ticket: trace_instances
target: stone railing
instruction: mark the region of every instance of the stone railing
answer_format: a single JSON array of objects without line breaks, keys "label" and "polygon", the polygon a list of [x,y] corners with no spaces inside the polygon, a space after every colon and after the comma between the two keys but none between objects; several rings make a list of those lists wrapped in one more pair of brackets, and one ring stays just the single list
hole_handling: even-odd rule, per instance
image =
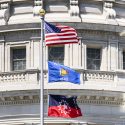
[{"label": "stone railing", "polygon": [[[33,70],[20,71],[12,72],[8,72],[0,73],[0,83],[13,83],[18,82],[16,83],[23,82],[29,82],[27,83],[38,82],[39,80],[39,70],[35,69],[31,69]],[[92,81],[90,80],[94,81],[92,80],[97,81],[114,81],[115,79],[116,73],[114,72],[101,71],[87,70],[80,70],[82,71],[78,71],[83,75],[83,80],[86,81]],[[45,71],[45,75],[44,77],[46,80],[48,76],[47,75],[47,71]],[[119,75],[118,76],[119,78]]]},{"label": "stone railing", "polygon": [[[77,71],[81,74],[82,78],[83,81],[85,82],[90,81],[94,81],[99,82],[97,81],[110,82],[125,82],[124,75],[125,77],[125,72],[123,71],[104,71],[88,70],[76,69],[76,71]],[[21,83],[33,83],[35,84],[39,82],[39,75],[40,71],[37,69],[31,69],[23,71],[7,72],[1,72],[0,75],[0,84],[5,83],[18,83],[16,84]],[[48,74],[46,69],[44,72],[44,78],[45,82],[47,82]]]},{"label": "stone railing", "polygon": [[83,80],[86,81],[92,81],[90,80],[99,81],[114,81],[114,76],[115,78],[116,74],[115,72],[103,71],[99,71],[89,70],[85,70],[81,73],[83,73]]},{"label": "stone railing", "polygon": [[0,83],[11,83],[9,84],[14,83],[21,83],[19,82],[24,83],[22,82],[29,83],[38,83],[39,75],[39,70],[35,69],[36,70],[33,69],[31,70],[22,71],[8,72],[0,73]]}]

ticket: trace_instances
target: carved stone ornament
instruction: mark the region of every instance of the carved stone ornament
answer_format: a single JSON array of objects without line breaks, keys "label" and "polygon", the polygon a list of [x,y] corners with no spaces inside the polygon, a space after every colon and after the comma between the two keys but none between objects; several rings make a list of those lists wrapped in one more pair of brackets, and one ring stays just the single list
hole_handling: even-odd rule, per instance
[{"label": "carved stone ornament", "polygon": [[69,10],[70,16],[76,16],[74,17],[79,16],[79,11],[78,0],[70,0],[70,12]]},{"label": "carved stone ornament", "polygon": [[42,7],[43,4],[41,0],[34,0],[34,4],[33,13],[35,15],[39,15],[39,11]]},{"label": "carved stone ornament", "polygon": [[116,12],[113,8],[113,3],[111,2],[106,2],[104,3],[103,14],[105,15],[106,19],[112,19],[116,17]]},{"label": "carved stone ornament", "polygon": [[4,19],[6,25],[7,21],[8,22],[10,15],[10,7],[9,3],[1,3],[0,6],[0,19]]}]

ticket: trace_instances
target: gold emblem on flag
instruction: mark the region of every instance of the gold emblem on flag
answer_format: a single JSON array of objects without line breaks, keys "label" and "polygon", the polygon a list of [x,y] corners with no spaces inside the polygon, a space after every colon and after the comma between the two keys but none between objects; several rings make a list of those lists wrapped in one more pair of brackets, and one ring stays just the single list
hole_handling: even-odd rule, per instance
[{"label": "gold emblem on flag", "polygon": [[64,76],[68,74],[68,71],[64,69],[61,69],[60,74],[62,76]]}]

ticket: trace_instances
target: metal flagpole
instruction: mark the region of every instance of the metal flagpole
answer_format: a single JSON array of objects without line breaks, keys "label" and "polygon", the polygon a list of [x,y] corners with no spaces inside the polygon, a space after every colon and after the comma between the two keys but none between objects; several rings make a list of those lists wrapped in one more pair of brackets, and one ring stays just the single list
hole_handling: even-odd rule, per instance
[{"label": "metal flagpole", "polygon": [[44,65],[43,64],[44,60],[43,62],[44,56],[43,58],[44,54],[43,49],[44,33],[44,17],[45,13],[44,9],[40,9],[39,14],[41,18],[41,33],[40,48],[40,55],[39,53],[40,57],[39,60],[40,58],[40,125],[44,125],[44,76],[43,67]]}]

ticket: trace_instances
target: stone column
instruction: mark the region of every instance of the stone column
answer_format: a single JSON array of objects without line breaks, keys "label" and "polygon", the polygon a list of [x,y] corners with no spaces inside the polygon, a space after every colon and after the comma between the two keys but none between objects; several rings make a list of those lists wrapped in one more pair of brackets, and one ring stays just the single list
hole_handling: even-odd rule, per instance
[{"label": "stone column", "polygon": [[73,54],[72,57],[73,63],[73,67],[81,67],[81,43],[77,44],[73,44],[72,47],[72,51],[73,49],[72,54]]},{"label": "stone column", "polygon": [[123,70],[123,48],[121,44],[119,47],[119,53],[118,53],[119,55],[118,62],[119,60],[118,65],[119,63],[118,68],[119,69]]},{"label": "stone column", "polygon": [[102,59],[101,64],[100,70],[108,70],[108,63],[107,65],[108,58],[108,54],[107,49],[108,51],[107,44],[108,43],[106,43],[102,45],[102,56],[101,61]]},{"label": "stone column", "polygon": [[4,72],[5,68],[4,70],[5,64],[5,43],[4,36],[0,36],[0,72]]},{"label": "stone column", "polygon": [[68,44],[67,43],[64,47],[64,65],[69,65],[70,59],[69,52],[70,54],[70,45]]},{"label": "stone column", "polygon": [[83,40],[81,42],[81,55],[82,67],[85,69],[87,69],[87,63],[86,65],[87,60],[86,53],[87,47]]},{"label": "stone column", "polygon": [[108,57],[108,70],[116,70],[117,68],[117,66],[118,62],[117,64],[118,60],[118,53],[117,48],[118,50],[118,45],[116,41],[110,41],[109,44]]},{"label": "stone column", "polygon": [[38,67],[39,65],[39,49],[40,45],[39,47],[40,41],[40,39],[35,37],[36,38],[31,37],[31,39],[30,43],[31,41],[30,46],[30,50],[31,54],[30,57],[31,55],[30,61],[31,59],[31,68],[34,69],[32,68],[37,69],[40,67]]},{"label": "stone column", "polygon": [[12,67],[11,68],[12,65],[12,61],[11,63],[12,58],[11,57],[11,52],[10,45],[11,44],[7,43],[5,45],[5,72],[7,72],[11,71]]}]

